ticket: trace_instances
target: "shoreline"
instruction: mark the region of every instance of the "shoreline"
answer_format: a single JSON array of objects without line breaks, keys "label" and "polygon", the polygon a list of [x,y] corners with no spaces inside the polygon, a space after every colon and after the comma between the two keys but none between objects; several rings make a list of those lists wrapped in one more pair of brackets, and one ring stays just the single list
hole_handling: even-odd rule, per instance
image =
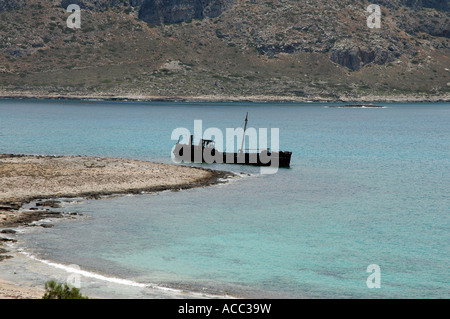
[{"label": "shoreline", "polygon": [[211,103],[230,102],[253,102],[257,103],[280,102],[290,103],[314,102],[337,103],[352,103],[356,102],[369,103],[405,103],[450,102],[450,93],[439,96],[424,94],[394,95],[376,95],[354,96],[341,96],[337,98],[330,98],[318,96],[312,97],[278,96],[269,96],[265,95],[257,96],[229,96],[225,95],[221,96],[217,95],[189,96],[157,96],[137,94],[93,94],[89,95],[79,94],[56,94],[28,92],[0,92],[0,99],[26,99],[49,100],[111,101],[150,102],[207,102]]},{"label": "shoreline", "polygon": [[[202,187],[220,183],[222,179],[228,178],[234,175],[230,172],[213,170],[206,168],[201,168],[182,165],[166,164],[131,159],[73,155],[34,155],[12,154],[0,154],[0,164],[4,165],[0,174],[0,181],[3,185],[3,189],[0,189],[0,209],[7,208],[17,211],[25,204],[37,200],[49,200],[57,198],[73,198],[80,197],[90,199],[94,199],[106,196],[117,195],[150,193],[170,190],[174,191],[198,187]],[[39,181],[40,186],[48,185],[53,182],[49,187],[35,191],[22,186],[25,181],[34,184]],[[85,179],[94,177],[103,179],[97,184],[91,180],[84,180],[74,184],[75,180]],[[144,181],[145,178],[158,179],[155,181]],[[12,173],[8,171],[8,163],[11,167]],[[18,170],[19,174],[13,176]],[[23,178],[18,182],[17,178]],[[0,228],[2,223],[0,219]]]},{"label": "shoreline", "polygon": [[[75,156],[25,155],[0,154],[0,267],[6,267],[6,263],[14,263],[13,259],[19,258],[19,253],[10,245],[17,241],[16,237],[21,235],[14,229],[26,227],[54,227],[51,223],[46,222],[38,223],[47,218],[76,218],[77,213],[69,213],[59,210],[62,199],[82,198],[87,199],[99,199],[111,196],[120,196],[128,194],[145,194],[166,191],[176,191],[193,188],[202,187],[223,183],[235,174],[229,172],[172,164],[162,164],[137,160],[100,157]],[[0,275],[0,299],[19,298],[41,298],[43,294],[43,287],[26,286],[11,279],[11,274],[2,271]],[[23,208],[33,202],[34,207]]]}]

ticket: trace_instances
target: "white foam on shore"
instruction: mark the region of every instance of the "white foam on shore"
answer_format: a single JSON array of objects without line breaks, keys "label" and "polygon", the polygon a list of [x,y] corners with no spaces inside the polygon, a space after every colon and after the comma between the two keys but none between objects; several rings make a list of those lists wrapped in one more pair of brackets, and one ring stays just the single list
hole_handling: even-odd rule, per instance
[{"label": "white foam on shore", "polygon": [[178,295],[184,297],[189,296],[195,298],[233,298],[227,295],[212,295],[204,293],[190,291],[189,293],[184,290],[166,287],[151,283],[140,283],[135,281],[114,277],[105,276],[100,274],[80,269],[78,265],[73,266],[61,264],[38,258],[30,253],[20,249],[17,252],[33,260],[44,264],[51,267],[65,271],[71,274],[76,274],[88,278],[120,285],[139,288],[147,288],[160,291],[171,295],[175,297]]},{"label": "white foam on shore", "polygon": [[104,281],[131,286],[144,288],[148,286],[148,285],[128,280],[113,277],[109,277],[83,270],[78,268],[65,265],[41,259],[40,259],[29,253],[24,251],[18,251],[22,254],[33,260],[38,261],[52,267],[63,270],[69,273],[82,275],[84,277],[96,279]]}]

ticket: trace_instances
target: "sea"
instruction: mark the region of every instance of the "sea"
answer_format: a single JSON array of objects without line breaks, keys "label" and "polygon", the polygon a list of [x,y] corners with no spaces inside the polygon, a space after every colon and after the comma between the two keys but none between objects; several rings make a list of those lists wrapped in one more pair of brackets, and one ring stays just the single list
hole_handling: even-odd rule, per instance
[{"label": "sea", "polygon": [[[150,102],[0,99],[0,153],[52,155],[82,155],[136,159],[178,165],[188,165],[236,173],[224,183],[206,187],[148,194],[115,196],[94,200],[80,198],[63,200],[63,211],[80,213],[78,218],[55,221],[52,228],[32,227],[22,230],[16,245],[25,258],[52,268],[78,269],[81,291],[89,286],[90,278],[98,278],[97,287],[114,281],[116,290],[138,287],[143,298],[147,289],[160,289],[169,295],[199,293],[214,296],[261,298],[450,298],[450,103],[377,103],[378,107],[342,107],[344,103],[264,103]],[[279,150],[292,151],[291,168],[279,168],[274,174],[263,174],[259,167],[239,165],[174,163],[170,154],[176,141],[173,132],[182,127],[194,133],[194,121],[201,120],[203,130],[217,128],[223,131],[242,127],[248,111],[248,128],[266,128],[270,140],[272,129],[278,129]]]}]

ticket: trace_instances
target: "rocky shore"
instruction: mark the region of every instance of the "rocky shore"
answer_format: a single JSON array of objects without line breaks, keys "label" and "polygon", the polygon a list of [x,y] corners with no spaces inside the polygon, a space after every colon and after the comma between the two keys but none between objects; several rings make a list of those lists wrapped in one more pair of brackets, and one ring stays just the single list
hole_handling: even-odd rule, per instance
[{"label": "rocky shore", "polygon": [[[177,165],[161,164],[137,160],[80,156],[47,156],[0,154],[0,261],[14,257],[8,251],[8,244],[15,241],[17,227],[52,227],[52,223],[44,222],[43,219],[54,218],[77,218],[77,213],[64,212],[60,208],[63,201],[72,198],[80,198],[95,199],[107,196],[126,194],[138,194],[169,190],[174,191],[196,187],[201,187],[223,182],[231,173]],[[14,284],[5,282],[4,278],[0,278],[0,298],[21,297],[28,298],[36,295],[29,292],[21,293],[14,290]]]}]

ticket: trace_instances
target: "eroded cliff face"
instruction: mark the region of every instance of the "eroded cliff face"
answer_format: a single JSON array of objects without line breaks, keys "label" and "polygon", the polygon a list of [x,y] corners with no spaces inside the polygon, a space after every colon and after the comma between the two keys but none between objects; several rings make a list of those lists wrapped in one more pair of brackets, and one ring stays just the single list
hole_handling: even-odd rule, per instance
[{"label": "eroded cliff face", "polygon": [[372,63],[383,65],[390,62],[393,62],[401,56],[401,52],[393,44],[386,48],[387,47],[378,46],[372,47],[363,45],[359,46],[349,41],[344,41],[334,46],[330,55],[330,60],[342,66],[344,66],[352,70],[359,70],[366,65]]},{"label": "eroded cliff face", "polygon": [[167,24],[178,23],[194,19],[213,18],[218,16],[225,10],[231,6],[234,2],[234,0],[199,0],[195,1],[177,0],[144,0],[139,12],[139,18],[149,23],[157,25],[162,24]]},{"label": "eroded cliff face", "polygon": [[[95,11],[103,10],[112,7],[122,5],[130,5],[128,6],[139,8],[138,18],[153,25],[180,23],[194,19],[213,18],[219,16],[223,11],[227,9],[233,4],[235,0],[198,0],[194,1],[184,0],[61,0],[61,6],[65,8],[71,4],[78,4],[80,8]],[[13,0],[8,0],[13,2]]]}]

